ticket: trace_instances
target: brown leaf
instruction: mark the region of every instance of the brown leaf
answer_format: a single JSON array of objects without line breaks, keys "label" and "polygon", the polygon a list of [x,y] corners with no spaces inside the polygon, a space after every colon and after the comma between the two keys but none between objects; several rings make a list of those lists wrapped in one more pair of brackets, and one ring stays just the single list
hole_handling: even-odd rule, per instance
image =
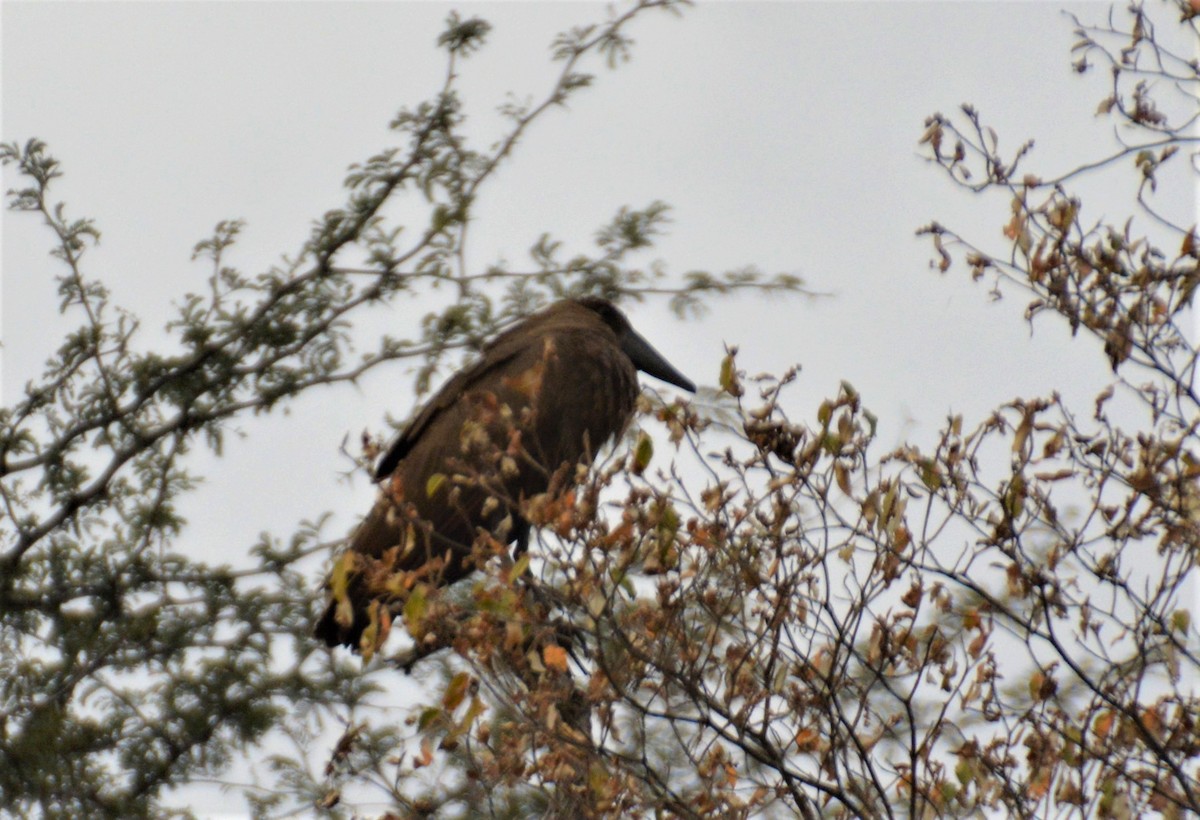
[{"label": "brown leaf", "polygon": [[852,495],[848,471],[844,464],[839,461],[835,461],[833,466],[835,479],[838,486],[845,495],[850,496]]},{"label": "brown leaf", "polygon": [[1180,256],[1187,256],[1195,258],[1197,255],[1197,246],[1196,229],[1194,227],[1186,233],[1181,245],[1180,252]]},{"label": "brown leaf", "polygon": [[986,643],[988,635],[982,632],[968,645],[968,652],[972,658],[979,658]]}]

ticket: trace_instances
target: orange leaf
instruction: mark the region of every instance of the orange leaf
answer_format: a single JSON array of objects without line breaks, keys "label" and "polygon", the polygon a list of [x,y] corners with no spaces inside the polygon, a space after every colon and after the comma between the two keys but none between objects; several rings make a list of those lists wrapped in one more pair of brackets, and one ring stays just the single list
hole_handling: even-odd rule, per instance
[{"label": "orange leaf", "polygon": [[1048,793],[1051,783],[1053,772],[1051,767],[1047,766],[1039,771],[1028,785],[1027,792],[1033,798],[1039,800]]},{"label": "orange leaf", "polygon": [[1142,715],[1142,723],[1145,729],[1154,736],[1159,736],[1162,729],[1162,722],[1157,710],[1154,706],[1146,708]]},{"label": "orange leaf", "polygon": [[427,737],[421,741],[421,752],[419,756],[414,756],[413,762],[414,768],[420,768],[428,765],[432,762],[433,756],[429,737]]},{"label": "orange leaf", "polygon": [[819,735],[815,728],[801,728],[796,734],[795,739],[798,751],[807,752],[817,751],[819,743]]},{"label": "orange leaf", "polygon": [[552,644],[548,644],[543,649],[543,662],[547,668],[560,672],[567,672],[567,653],[562,647]]}]

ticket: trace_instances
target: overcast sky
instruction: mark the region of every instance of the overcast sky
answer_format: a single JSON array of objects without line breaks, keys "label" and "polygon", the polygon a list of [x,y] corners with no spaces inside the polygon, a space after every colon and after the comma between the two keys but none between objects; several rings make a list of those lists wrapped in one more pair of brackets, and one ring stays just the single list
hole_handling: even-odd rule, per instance
[{"label": "overcast sky", "polygon": [[[674,206],[671,232],[652,255],[677,274],[696,268],[720,271],[748,264],[800,274],[825,300],[743,298],[722,304],[701,321],[677,323],[660,304],[633,307],[631,321],[675,364],[698,382],[714,383],[725,343],[741,347],[740,364],[751,373],[803,366],[789,405],[791,416],[812,420],[820,401],[848,379],[880,419],[884,447],[906,434],[928,444],[948,413],[963,413],[970,425],[1004,400],[1058,390],[1082,402],[1110,378],[1103,358],[1055,322],[1040,322],[1031,338],[1020,296],[996,303],[958,267],[947,277],[930,270],[930,246],[913,232],[934,219],[985,242],[998,242],[1008,205],[967,196],[919,158],[918,141],[927,115],[972,101],[1000,134],[1002,150],[1036,137],[1028,170],[1050,176],[1113,148],[1109,126],[1093,116],[1108,79],[1102,71],[1080,77],[1071,71],[1072,26],[1059,3],[704,3],[679,17],[653,13],[634,25],[634,59],[537,125],[482,198],[474,215],[470,260],[480,268],[501,258],[521,265],[527,248],[545,230],[578,248],[620,207],[664,200]],[[438,3],[4,3],[2,13],[3,141],[46,140],[67,174],[56,189],[74,216],[94,216],[104,236],[85,268],[111,285],[115,301],[139,313],[152,337],[169,317],[172,300],[203,287],[207,268],[189,261],[192,246],[221,219],[241,217],[249,224],[232,262],[251,275],[301,247],[313,219],[341,202],[345,167],[393,143],[388,119],[436,91],[445,67],[434,44],[450,5]],[[289,533],[298,520],[333,510],[331,533],[347,530],[372,501],[368,483],[338,481],[340,441],[409,411],[412,404],[402,364],[379,370],[360,386],[326,390],[294,402],[290,415],[251,419],[187,507],[191,542],[217,560],[238,561],[261,530]],[[495,24],[487,47],[462,65],[464,96],[476,135],[498,134],[494,109],[511,90],[521,97],[544,94],[553,76],[547,49],[554,32],[604,17],[604,7],[577,2],[454,5]],[[2,271],[3,396],[11,403],[58,343],[48,234],[31,216],[4,214]],[[1133,189],[1089,183],[1083,217],[1124,219]],[[424,308],[398,304],[391,314],[397,336],[416,326]],[[1068,6],[1094,21],[1103,18],[1107,3]]]}]

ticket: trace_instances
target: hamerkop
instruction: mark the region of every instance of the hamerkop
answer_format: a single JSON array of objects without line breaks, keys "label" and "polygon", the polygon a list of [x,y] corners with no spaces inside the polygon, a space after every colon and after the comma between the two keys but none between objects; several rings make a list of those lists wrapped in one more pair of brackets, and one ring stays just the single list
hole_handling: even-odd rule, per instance
[{"label": "hamerkop", "polygon": [[406,571],[408,583],[450,584],[475,570],[476,538],[487,537],[502,545],[516,542],[518,554],[527,546],[529,527],[520,514],[520,502],[546,492],[555,496],[574,484],[578,465],[589,465],[602,444],[622,433],[632,415],[638,390],[637,370],[692,392],[696,388],[635,331],[624,314],[608,301],[592,297],[560,301],[517,324],[491,341],[477,361],[450,378],[391,444],[377,466],[374,478],[382,484],[377,502],[355,532],[338,568],[343,596],[333,595],[314,632],[330,646],[345,645],[358,649],[373,599],[392,607],[403,593],[388,592],[386,580]]}]

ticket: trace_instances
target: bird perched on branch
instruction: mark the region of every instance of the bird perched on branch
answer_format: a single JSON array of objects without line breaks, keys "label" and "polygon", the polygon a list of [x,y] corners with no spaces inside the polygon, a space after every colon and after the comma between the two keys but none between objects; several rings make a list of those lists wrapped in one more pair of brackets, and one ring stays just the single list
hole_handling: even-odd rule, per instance
[{"label": "bird perched on branch", "polygon": [[503,332],[485,347],[479,359],[449,379],[390,445],[374,472],[381,488],[378,500],[356,531],[330,578],[330,602],[314,633],[329,645],[358,648],[364,630],[372,621],[372,601],[385,607],[399,598],[388,581],[399,573],[410,573],[394,590],[419,581],[437,586],[451,584],[475,569],[476,539],[490,536],[498,544],[516,543],[518,554],[528,545],[529,525],[521,515],[520,503],[544,492],[556,497],[575,483],[577,466],[590,464],[600,446],[623,431],[632,416],[638,391],[637,370],[689,391],[696,388],[633,329],[625,315],[607,300],[591,297],[560,301]]}]

